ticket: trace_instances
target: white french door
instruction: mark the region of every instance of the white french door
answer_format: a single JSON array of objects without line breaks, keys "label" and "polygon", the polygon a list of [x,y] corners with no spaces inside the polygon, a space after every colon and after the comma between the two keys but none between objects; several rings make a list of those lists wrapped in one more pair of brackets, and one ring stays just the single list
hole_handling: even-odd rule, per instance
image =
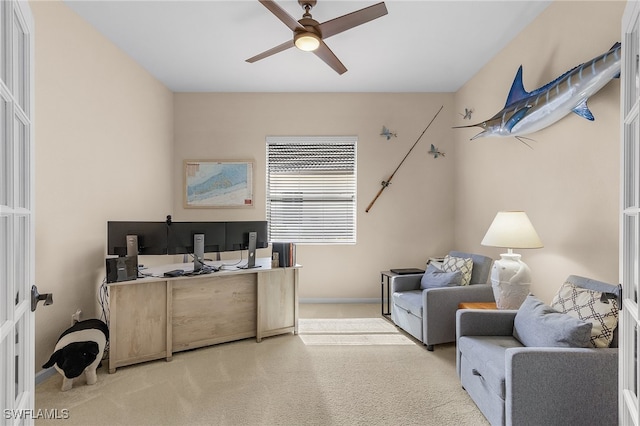
[{"label": "white french door", "polygon": [[622,135],[621,160],[621,200],[620,277],[623,289],[623,304],[620,318],[619,381],[620,412],[619,417],[620,424],[639,426],[639,411],[638,388],[640,380],[639,348],[640,342],[640,313],[638,300],[639,286],[640,234],[640,19],[640,4],[636,1],[629,1],[625,10],[622,25],[622,42],[623,46],[621,93]]},{"label": "white french door", "polygon": [[12,425],[32,424],[34,416],[34,314],[31,309],[31,289],[34,279],[34,208],[33,81],[33,19],[27,1],[1,0],[0,5],[0,378],[1,424]]}]

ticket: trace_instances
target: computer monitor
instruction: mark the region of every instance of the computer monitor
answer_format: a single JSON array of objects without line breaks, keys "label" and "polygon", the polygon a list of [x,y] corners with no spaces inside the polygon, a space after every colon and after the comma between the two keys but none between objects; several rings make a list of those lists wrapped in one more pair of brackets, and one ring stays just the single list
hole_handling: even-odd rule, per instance
[{"label": "computer monitor", "polygon": [[268,248],[268,240],[267,221],[239,221],[237,222],[226,222],[226,251],[245,250],[249,248],[249,232],[256,232],[256,248]]},{"label": "computer monitor", "polygon": [[[166,222],[139,222],[109,221],[107,224],[107,243],[108,255],[128,256],[127,246],[135,240],[128,237],[137,236],[138,255],[163,255],[167,254],[167,226]],[[129,255],[133,255],[131,246],[129,249]]]},{"label": "computer monitor", "polygon": [[195,254],[194,240],[194,236],[200,234],[204,235],[204,242],[203,249],[205,253],[213,253],[225,251],[225,222],[172,222],[168,227],[168,254]]}]

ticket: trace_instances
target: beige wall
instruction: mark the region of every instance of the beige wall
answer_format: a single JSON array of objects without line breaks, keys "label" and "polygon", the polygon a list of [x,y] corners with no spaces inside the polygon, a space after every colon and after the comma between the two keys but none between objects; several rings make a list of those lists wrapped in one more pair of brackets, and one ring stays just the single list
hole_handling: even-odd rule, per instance
[{"label": "beige wall", "polygon": [[[571,274],[583,275],[614,283],[618,283],[619,141],[619,80],[614,80],[589,100],[588,104],[595,117],[595,122],[590,122],[572,113],[557,123],[533,135],[532,150],[513,138],[491,138],[468,141],[480,128],[456,130],[455,141],[457,148],[455,198],[455,246],[496,257],[504,250],[479,246],[480,242],[498,210],[526,210],[546,247],[540,249],[519,251],[532,270],[533,278],[532,292],[549,302],[565,277]],[[542,86],[573,67],[607,51],[620,37],[620,24],[625,2],[555,2],[455,94],[455,108],[461,112],[466,107],[474,109],[473,123],[490,118],[503,107],[517,68],[522,63],[525,88],[530,91]],[[464,124],[462,118],[458,116],[455,124]]]},{"label": "beige wall", "polygon": [[62,3],[57,1],[30,3],[35,18],[36,103],[35,109],[36,169],[36,281],[40,292],[54,292],[54,305],[41,307],[36,311],[36,372],[48,358],[59,335],[70,323],[72,314],[80,307],[85,318],[98,317],[96,302],[97,289],[104,277],[106,220],[162,220],[171,207],[171,159],[173,139],[172,93]]},{"label": "beige wall", "polygon": [[[303,265],[300,277],[300,298],[369,299],[380,297],[380,271],[395,267],[423,265],[429,257],[448,251],[453,242],[453,174],[455,157],[451,140],[452,94],[342,94],[338,93],[314,94],[175,94],[175,141],[173,187],[175,220],[262,220],[266,219],[265,202],[265,137],[271,135],[358,135],[357,156],[357,183],[358,197],[357,220],[357,244],[346,246],[302,245],[297,248],[297,261]],[[182,205],[183,159],[246,159],[255,161],[255,207],[246,209],[184,209]],[[366,208],[380,188],[380,182],[389,177],[441,106],[445,107],[368,214]],[[437,160],[427,154],[432,142],[448,155]],[[388,141],[380,133],[384,124],[399,136]]]},{"label": "beige wall", "polygon": [[[371,299],[379,297],[379,271],[395,267],[423,265],[427,258],[454,248],[483,253],[497,258],[501,250],[483,247],[479,243],[497,210],[526,209],[545,244],[545,249],[521,251],[534,274],[533,291],[548,300],[567,275],[576,273],[617,283],[619,162],[619,82],[612,82],[588,102],[597,120],[592,123],[573,115],[534,136],[533,150],[512,139],[485,139],[469,142],[475,130],[451,130],[451,125],[468,124],[458,113],[471,106],[475,120],[486,119],[502,108],[517,67],[524,64],[524,86],[531,90],[555,78],[568,69],[605,51],[619,38],[623,2],[556,2],[456,94],[173,94],[57,0],[31,3],[36,25],[36,279],[41,292],[53,292],[55,303],[36,312],[36,370],[43,364],[76,308],[82,309],[86,317],[96,316],[96,290],[104,276],[106,221],[111,220],[162,220],[169,213],[177,220],[260,220],[265,218],[265,136],[270,135],[358,135],[358,244],[350,246],[300,246],[297,261],[302,262],[300,296],[307,299]],[[255,207],[244,209],[186,209],[182,208],[183,159],[247,159],[255,161]],[[388,178],[440,106],[445,108],[369,213],[364,210],[379,190],[381,181]],[[445,158],[434,159],[427,154],[431,142],[447,153]],[[384,124],[399,135],[389,141],[379,135]],[[142,261],[159,262],[165,258],[155,257]]]}]

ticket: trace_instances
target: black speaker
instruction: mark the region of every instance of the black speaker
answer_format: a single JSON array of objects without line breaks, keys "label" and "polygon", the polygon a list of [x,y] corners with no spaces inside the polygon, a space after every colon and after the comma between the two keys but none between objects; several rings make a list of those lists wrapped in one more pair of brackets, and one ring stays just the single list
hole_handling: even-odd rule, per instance
[{"label": "black speaker", "polygon": [[126,257],[108,258],[106,260],[107,283],[126,281],[137,279],[137,256],[124,256]]}]

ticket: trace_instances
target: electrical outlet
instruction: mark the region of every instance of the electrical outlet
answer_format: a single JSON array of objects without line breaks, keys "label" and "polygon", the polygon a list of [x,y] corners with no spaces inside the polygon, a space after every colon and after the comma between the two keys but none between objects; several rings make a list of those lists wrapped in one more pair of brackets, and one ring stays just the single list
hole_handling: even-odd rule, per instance
[{"label": "electrical outlet", "polygon": [[73,325],[78,322],[80,321],[80,319],[82,312],[80,309],[76,309],[78,310],[72,315],[71,320],[71,325]]}]

